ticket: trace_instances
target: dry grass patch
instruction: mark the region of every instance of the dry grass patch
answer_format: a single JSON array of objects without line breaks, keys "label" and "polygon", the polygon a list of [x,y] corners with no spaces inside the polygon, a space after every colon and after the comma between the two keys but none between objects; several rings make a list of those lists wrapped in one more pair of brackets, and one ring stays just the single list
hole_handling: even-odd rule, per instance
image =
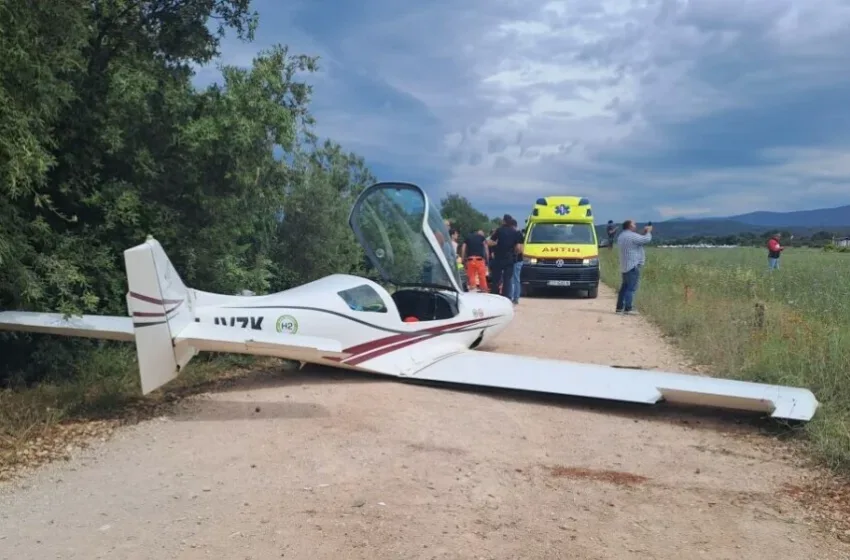
[{"label": "dry grass patch", "polygon": [[93,439],[105,439],[120,425],[137,422],[163,413],[184,397],[216,389],[259,369],[280,367],[281,360],[260,360],[244,356],[230,356],[195,359],[183,373],[165,389],[143,397],[139,386],[137,365],[133,348],[110,348],[92,356],[80,376],[68,381],[0,390],[0,480],[11,478],[24,467],[36,466],[52,460],[68,459],[74,448],[84,447]]}]

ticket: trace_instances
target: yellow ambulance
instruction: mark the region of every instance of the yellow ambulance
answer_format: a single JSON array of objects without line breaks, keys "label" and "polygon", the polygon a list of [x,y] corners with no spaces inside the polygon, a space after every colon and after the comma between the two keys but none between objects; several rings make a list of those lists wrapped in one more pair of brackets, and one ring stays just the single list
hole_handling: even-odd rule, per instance
[{"label": "yellow ambulance", "polygon": [[520,276],[523,295],[531,295],[535,289],[547,287],[559,287],[585,291],[589,298],[597,298],[600,279],[598,243],[590,201],[586,197],[568,196],[550,196],[537,199],[526,224],[523,253],[523,263]]}]

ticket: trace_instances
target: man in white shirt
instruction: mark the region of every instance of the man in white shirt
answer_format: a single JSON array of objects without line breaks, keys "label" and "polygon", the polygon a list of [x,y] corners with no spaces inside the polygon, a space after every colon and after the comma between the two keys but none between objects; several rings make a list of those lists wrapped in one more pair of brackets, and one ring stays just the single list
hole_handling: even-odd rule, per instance
[{"label": "man in white shirt", "polygon": [[619,258],[622,280],[617,299],[616,312],[628,314],[633,311],[633,299],[638,287],[641,269],[645,262],[645,253],[644,246],[652,240],[652,225],[647,225],[643,230],[643,234],[637,234],[634,220],[626,220],[622,226],[622,230],[617,240],[619,252]]}]

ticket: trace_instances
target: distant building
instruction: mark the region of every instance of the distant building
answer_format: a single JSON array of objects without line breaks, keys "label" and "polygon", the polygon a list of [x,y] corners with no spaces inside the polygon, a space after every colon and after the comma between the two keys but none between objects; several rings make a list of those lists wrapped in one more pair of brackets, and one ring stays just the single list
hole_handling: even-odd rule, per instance
[{"label": "distant building", "polygon": [[835,239],[835,243],[834,241],[836,247],[850,247],[850,237],[845,237],[841,238]]}]

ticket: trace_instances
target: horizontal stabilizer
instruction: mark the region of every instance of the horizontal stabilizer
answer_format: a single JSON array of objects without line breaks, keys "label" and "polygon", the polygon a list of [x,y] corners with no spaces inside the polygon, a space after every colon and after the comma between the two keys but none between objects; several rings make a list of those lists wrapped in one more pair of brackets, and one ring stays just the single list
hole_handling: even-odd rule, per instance
[{"label": "horizontal stabilizer", "polygon": [[314,361],[330,357],[348,357],[337,340],[293,334],[283,334],[275,332],[245,330],[219,325],[190,323],[174,338],[175,345],[187,344],[199,351],[238,353],[276,357],[300,361]]},{"label": "horizontal stabilizer", "polygon": [[660,372],[636,369],[625,369],[480,351],[465,351],[450,356],[420,370],[408,377],[422,380],[549,393],[636,403],[653,404],[663,400],[681,404],[764,412],[776,418],[807,421],[814,416],[819,404],[812,392],[806,389],[756,383],[702,376]]},{"label": "horizontal stabilizer", "polygon": [[132,318],[125,316],[105,316],[93,315],[71,316],[67,318],[61,313],[47,313],[16,311],[0,312],[0,330],[31,332],[124,341],[134,341],[134,328]]}]

